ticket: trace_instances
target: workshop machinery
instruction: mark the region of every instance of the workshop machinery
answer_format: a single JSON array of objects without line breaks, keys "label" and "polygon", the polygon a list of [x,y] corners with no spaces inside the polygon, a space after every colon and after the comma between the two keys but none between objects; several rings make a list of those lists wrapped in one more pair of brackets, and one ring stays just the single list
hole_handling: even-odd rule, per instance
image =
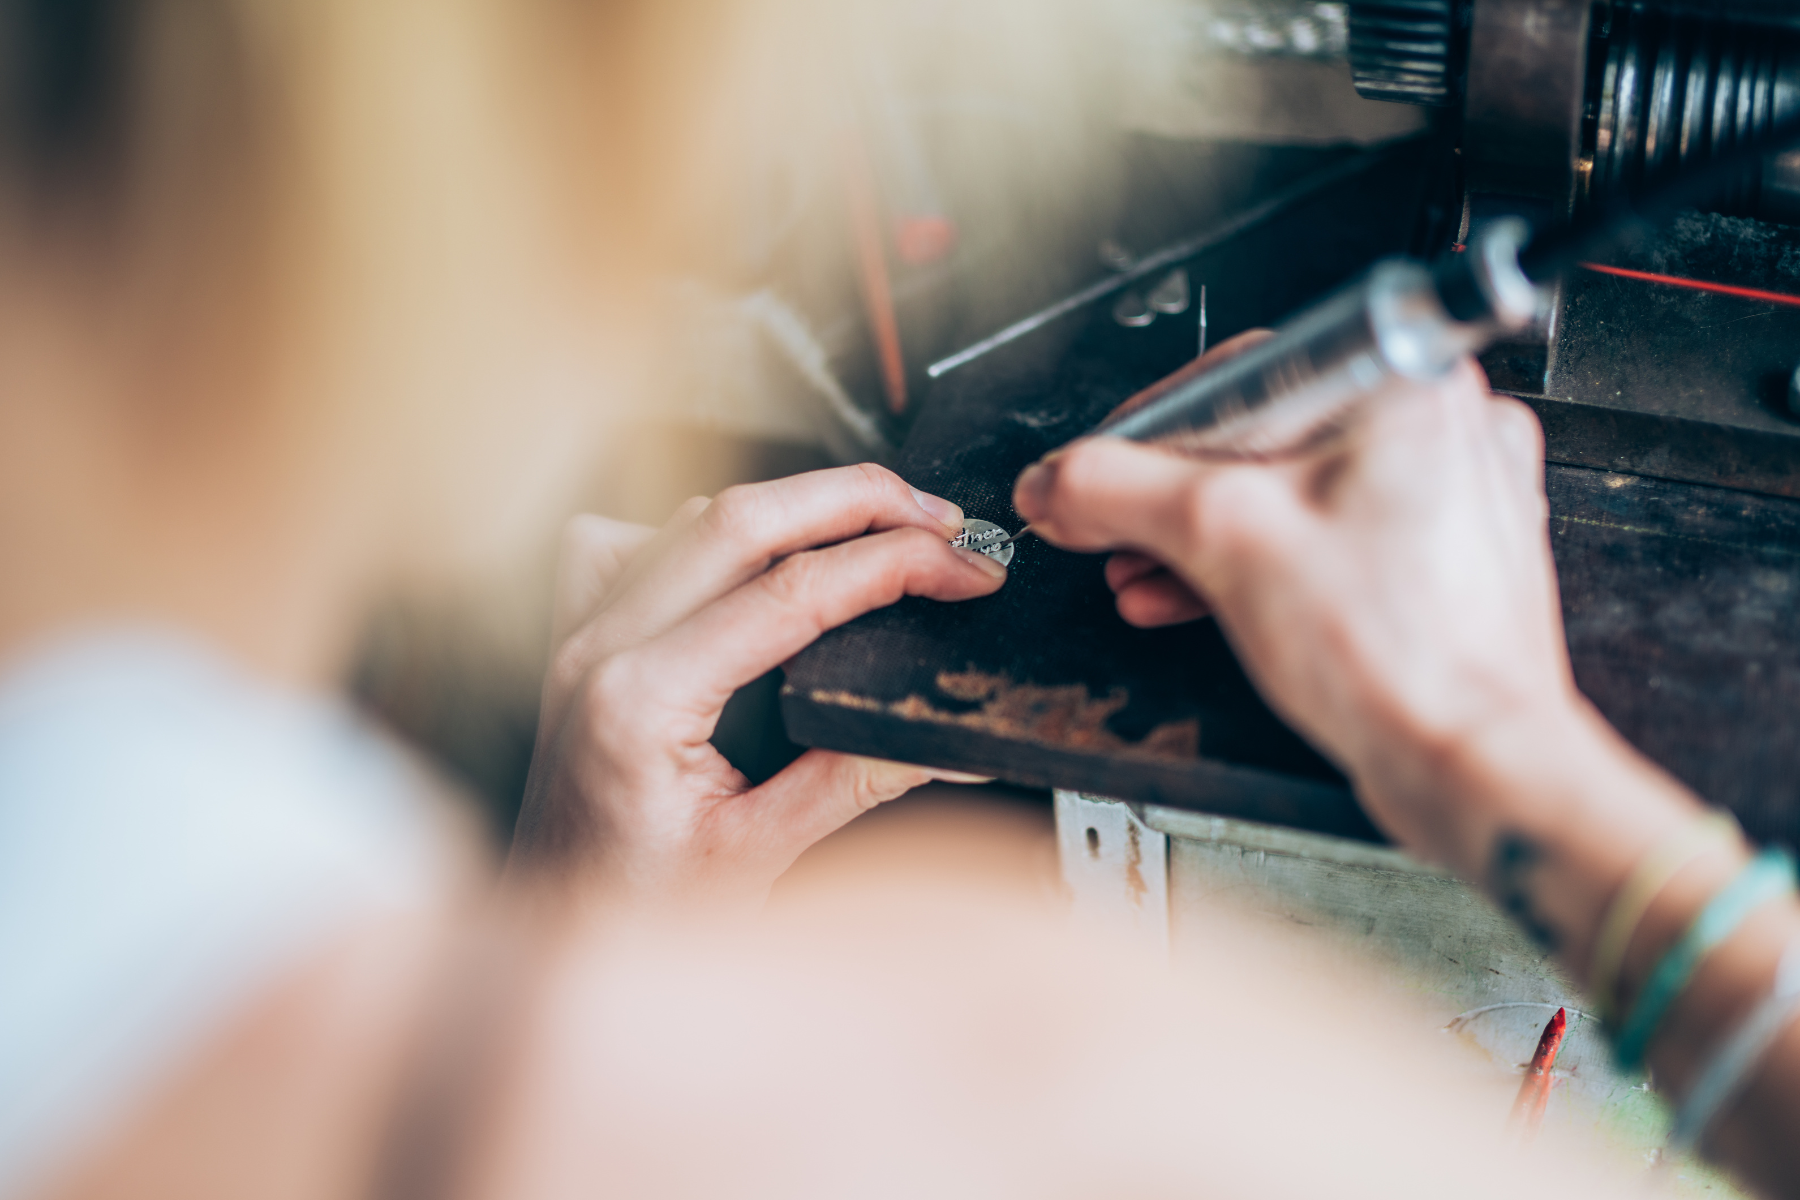
[{"label": "workshop machinery", "polygon": [[[1541,0],[1412,0],[1348,6],[1344,69],[1364,92],[1439,105],[1430,131],[1329,159],[1157,250],[1121,262],[1066,301],[964,342],[981,351],[939,357],[894,465],[915,483],[957,500],[971,517],[1017,532],[1010,485],[1023,465],[1101,422],[1120,402],[1193,359],[1199,330],[1193,308],[1138,326],[1119,320],[1118,297],[1184,277],[1189,298],[1208,285],[1213,336],[1283,320],[1397,254],[1438,261],[1523,223],[1541,230],[1604,208],[1615,195],[1758,141],[1800,110],[1800,8],[1760,1],[1699,7]],[[1546,431],[1552,530],[1578,682],[1625,735],[1708,798],[1732,808],[1754,836],[1792,840],[1800,830],[1800,640],[1792,633],[1800,580],[1800,425],[1787,402],[1800,352],[1800,230],[1765,218],[1786,214],[1794,153],[1758,157],[1696,209],[1550,284],[1538,314],[1481,356],[1493,383],[1536,408]],[[834,631],[790,666],[781,704],[794,740],[974,771],[1029,785],[1066,788],[1369,839],[1377,838],[1335,770],[1267,711],[1209,621],[1171,630],[1130,630],[1114,615],[1098,560],[1020,541],[1008,587],[994,597],[953,608],[910,600]]]},{"label": "workshop machinery", "polygon": [[[1283,321],[1398,255],[1426,263],[1603,211],[1622,196],[1753,145],[1800,116],[1800,4],[1760,0],[1715,3],[1419,0],[1342,4],[1217,2],[1194,27],[1218,57],[1331,59],[1364,97],[1422,107],[1425,129],[1363,150],[1318,151],[1307,164],[1135,254],[1101,251],[1083,287],[961,338],[913,367],[918,401],[894,466],[912,482],[958,502],[970,518],[1018,532],[1009,492],[1020,469],[1194,358],[1204,286],[1213,338]],[[1065,877],[1079,902],[1181,953],[1183,915],[1225,893],[1361,948],[1509,1068],[1524,1061],[1555,1009],[1569,1013],[1562,1071],[1593,1112],[1642,1146],[1658,1139],[1656,1107],[1638,1083],[1611,1075],[1578,991],[1470,888],[1384,847],[1338,772],[1263,706],[1211,621],[1146,632],[1119,621],[1097,560],[1026,538],[1012,544],[1011,580],[996,596],[953,607],[910,599],[837,630],[789,666],[781,699],[794,741],[970,771],[1055,790]],[[1481,357],[1494,385],[1531,404],[1545,426],[1551,534],[1577,683],[1638,747],[1765,841],[1796,842],[1800,824],[1800,426],[1791,404],[1800,344],[1800,154],[1742,156],[1722,184],[1656,231],[1614,245],[1545,286],[1535,314],[1514,321]]]}]

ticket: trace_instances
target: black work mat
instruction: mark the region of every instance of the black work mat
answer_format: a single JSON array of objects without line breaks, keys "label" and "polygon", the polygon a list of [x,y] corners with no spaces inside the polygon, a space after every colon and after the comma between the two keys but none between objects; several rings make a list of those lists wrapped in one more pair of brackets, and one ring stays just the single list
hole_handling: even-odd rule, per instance
[{"label": "black work mat", "polygon": [[[1060,787],[1377,840],[1339,772],[1268,712],[1210,620],[1158,631],[1133,630],[1117,617],[1098,556],[1074,555],[1029,538],[1019,543],[1008,584],[995,596],[952,606],[913,598],[833,631],[789,665],[780,703],[790,738],[802,744],[986,774],[1026,786]],[[1553,534],[1578,682],[1628,737],[1710,799],[1736,809],[1753,835],[1793,840],[1800,789],[1795,713],[1800,710],[1800,502],[1572,467],[1549,467]],[[1136,330],[1115,325],[1104,302],[949,374],[929,393],[895,468],[913,484],[954,500],[969,514],[1017,530],[1009,492],[1019,469],[1086,429],[1123,399],[1193,356],[1192,312]],[[1194,284],[1208,283],[1213,329],[1221,335],[1273,321],[1382,256],[1405,248],[1419,209],[1418,171],[1391,163],[1189,262]]]},{"label": "black work mat", "polygon": [[1734,810],[1753,838],[1793,845],[1800,840],[1800,501],[1553,464],[1547,470],[1552,542],[1559,572],[1568,638],[1578,685],[1626,737],[1708,800]]}]

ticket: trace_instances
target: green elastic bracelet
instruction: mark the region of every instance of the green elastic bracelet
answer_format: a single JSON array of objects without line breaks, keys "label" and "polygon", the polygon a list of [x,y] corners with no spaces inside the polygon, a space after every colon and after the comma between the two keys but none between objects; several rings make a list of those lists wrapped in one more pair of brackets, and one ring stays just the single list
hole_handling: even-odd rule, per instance
[{"label": "green elastic bracelet", "polygon": [[1641,1067],[1645,1051],[1670,1006],[1683,991],[1707,954],[1732,934],[1755,908],[1795,888],[1795,863],[1783,850],[1769,849],[1760,854],[1707,903],[1684,934],[1658,961],[1616,1036],[1613,1053],[1621,1070],[1629,1072]]}]

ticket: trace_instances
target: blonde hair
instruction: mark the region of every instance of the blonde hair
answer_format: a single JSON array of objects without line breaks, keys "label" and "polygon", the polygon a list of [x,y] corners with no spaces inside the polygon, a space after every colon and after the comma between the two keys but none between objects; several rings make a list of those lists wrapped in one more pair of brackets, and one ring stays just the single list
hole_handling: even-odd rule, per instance
[{"label": "blonde hair", "polygon": [[[0,0],[0,272],[55,267],[80,294],[68,307],[101,344],[130,362],[125,420],[140,458],[180,473],[198,455],[255,462],[253,483],[292,478],[323,508],[336,502],[465,544],[543,510],[545,488],[571,477],[593,435],[606,384],[593,367],[630,338],[618,301],[668,239],[658,235],[651,149],[671,92],[638,94],[655,76],[637,58],[648,42],[704,30],[703,5],[587,3],[582,0]],[[403,536],[401,550],[434,540]]]}]

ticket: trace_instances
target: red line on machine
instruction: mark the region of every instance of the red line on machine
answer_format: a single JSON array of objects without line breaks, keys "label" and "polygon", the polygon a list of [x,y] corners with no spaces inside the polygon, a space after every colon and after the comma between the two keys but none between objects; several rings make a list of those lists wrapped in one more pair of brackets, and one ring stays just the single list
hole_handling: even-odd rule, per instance
[{"label": "red line on machine", "polygon": [[1641,271],[1599,264],[1583,262],[1579,264],[1585,270],[1654,283],[1792,306],[1800,307],[1800,295],[1790,294]]}]

